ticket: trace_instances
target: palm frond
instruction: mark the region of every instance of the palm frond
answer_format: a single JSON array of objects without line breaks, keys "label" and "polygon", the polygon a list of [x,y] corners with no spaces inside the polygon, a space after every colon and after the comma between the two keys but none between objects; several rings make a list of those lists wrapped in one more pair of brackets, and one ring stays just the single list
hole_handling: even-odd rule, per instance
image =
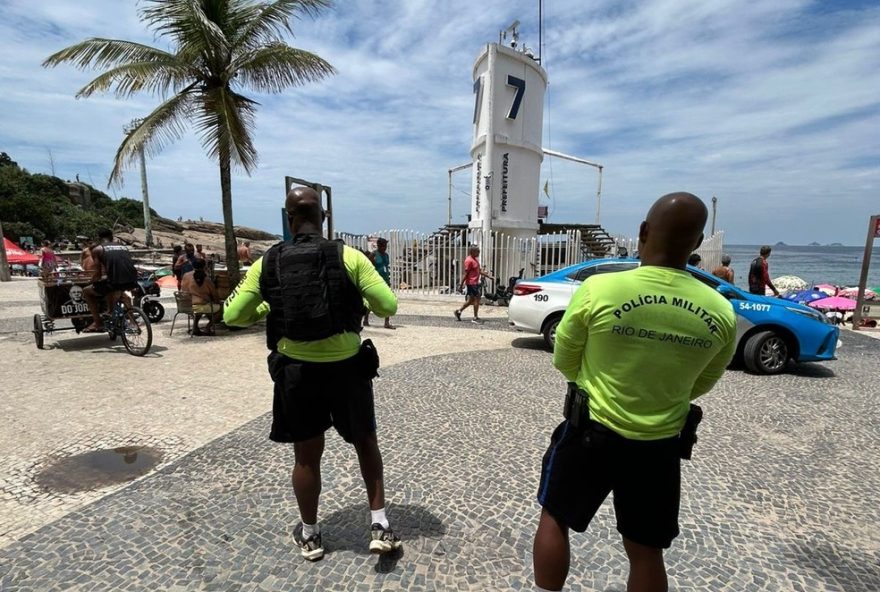
[{"label": "palm frond", "polygon": [[181,137],[186,130],[188,120],[192,113],[197,83],[193,83],[163,103],[143,119],[127,135],[119,147],[114,159],[114,166],[109,179],[109,184],[121,184],[123,171],[138,155],[141,149],[150,156],[154,156],[161,152],[163,148]]},{"label": "palm frond", "polygon": [[145,6],[139,10],[140,16],[157,35],[171,37],[181,51],[195,55],[202,55],[212,61],[222,60],[224,56],[229,54],[230,45],[219,23],[212,21],[206,13],[201,0],[144,0]]},{"label": "palm frond", "polygon": [[140,91],[145,90],[165,96],[169,91],[176,92],[199,76],[180,62],[170,60],[166,62],[157,61],[153,62],[136,62],[124,64],[108,70],[87,84],[77,92],[76,97],[81,98],[88,97],[97,92],[103,92],[113,89],[116,96],[121,98],[130,96]]},{"label": "palm frond", "polygon": [[332,0],[275,0],[271,2],[245,5],[233,13],[240,31],[235,37],[233,44],[236,48],[246,48],[255,47],[261,44],[280,40],[285,32],[293,34],[291,23],[293,19],[298,18],[302,15],[316,17],[324,10],[332,6]]},{"label": "palm frond", "polygon": [[235,77],[237,83],[260,92],[277,93],[291,86],[299,86],[309,82],[318,81],[337,72],[332,65],[313,53],[291,47],[281,42],[277,42],[252,51],[236,59],[231,66],[230,78]]},{"label": "palm frond", "polygon": [[150,62],[166,62],[174,59],[174,55],[159,49],[138,43],[122,40],[99,38],[91,38],[61,50],[50,56],[42,63],[43,67],[53,67],[66,62],[72,62],[79,70],[91,67],[98,69],[117,66],[121,64],[133,62],[143,63]]},{"label": "palm frond", "polygon": [[212,158],[222,159],[228,155],[233,164],[242,167],[249,175],[257,166],[257,152],[253,143],[252,132],[254,128],[257,103],[233,91],[227,87],[203,89],[200,93],[198,108],[194,114],[195,126],[203,147]]}]

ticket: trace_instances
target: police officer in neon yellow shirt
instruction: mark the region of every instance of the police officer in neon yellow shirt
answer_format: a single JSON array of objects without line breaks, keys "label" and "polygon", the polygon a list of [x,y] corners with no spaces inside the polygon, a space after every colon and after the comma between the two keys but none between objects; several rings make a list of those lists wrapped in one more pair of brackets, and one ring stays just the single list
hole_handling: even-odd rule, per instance
[{"label": "police officer in neon yellow shirt", "polygon": [[730,301],[686,272],[687,257],[701,244],[708,211],[701,200],[688,192],[665,195],[653,204],[640,228],[641,266],[633,271],[592,276],[576,292],[557,330],[553,362],[570,383],[577,383],[577,395],[572,388],[565,421],[556,428],[543,460],[538,499],[543,508],[532,554],[538,590],[562,590],[570,562],[569,529],[583,533],[608,494],[612,492],[617,524],[630,564],[627,592],[659,592],[668,590],[662,552],[678,534],[681,438],[693,400],[709,391],[722,375],[735,352],[736,317]]},{"label": "police officer in neon yellow shirt", "polygon": [[296,187],[289,192],[285,205],[293,239],[270,248],[263,258],[254,263],[243,280],[226,301],[223,321],[230,326],[247,326],[266,317],[269,370],[275,386],[270,440],[294,444],[295,464],[291,478],[302,522],[292,532],[303,557],[313,562],[324,556],[323,538],[318,521],[318,500],[321,489],[320,466],[324,445],[324,433],[332,425],[344,440],[355,447],[368,496],[371,526],[368,547],[373,554],[398,550],[402,544],[391,528],[385,512],[383,465],[377,440],[372,381],[378,367],[378,358],[371,342],[361,343],[360,334],[365,300],[373,312],[385,318],[396,313],[397,299],[369,260],[360,251],[321,237],[323,212],[318,194],[310,188]]}]

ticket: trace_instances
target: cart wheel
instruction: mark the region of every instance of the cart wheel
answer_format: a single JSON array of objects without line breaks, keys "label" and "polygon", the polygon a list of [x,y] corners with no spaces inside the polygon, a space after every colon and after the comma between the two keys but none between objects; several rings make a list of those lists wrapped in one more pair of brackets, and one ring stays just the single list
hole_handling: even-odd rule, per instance
[{"label": "cart wheel", "polygon": [[34,327],[33,332],[35,337],[36,347],[41,350],[44,349],[44,332],[42,316],[39,314],[35,314],[33,319]]}]

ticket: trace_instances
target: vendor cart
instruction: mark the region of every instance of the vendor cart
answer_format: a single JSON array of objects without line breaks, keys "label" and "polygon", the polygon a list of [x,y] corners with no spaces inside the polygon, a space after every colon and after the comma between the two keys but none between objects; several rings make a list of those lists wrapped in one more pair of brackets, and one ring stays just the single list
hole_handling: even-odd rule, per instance
[{"label": "vendor cart", "polygon": [[[44,349],[44,336],[58,331],[73,330],[80,333],[92,323],[92,317],[82,290],[93,281],[89,274],[80,272],[58,272],[45,275],[38,280],[42,314],[35,314],[33,320],[33,331],[37,348]],[[149,350],[152,343],[152,330],[149,319],[140,308],[128,307],[119,298],[113,311],[102,313],[103,324],[111,340],[120,337],[127,351],[134,356],[144,356]],[[56,322],[69,320],[72,326],[68,327],[57,327]]]}]

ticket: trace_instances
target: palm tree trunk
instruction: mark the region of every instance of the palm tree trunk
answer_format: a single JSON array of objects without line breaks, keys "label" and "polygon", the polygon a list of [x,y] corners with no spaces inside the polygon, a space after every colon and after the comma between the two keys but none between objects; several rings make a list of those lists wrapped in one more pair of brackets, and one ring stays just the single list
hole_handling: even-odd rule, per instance
[{"label": "palm tree trunk", "polygon": [[0,281],[7,282],[11,280],[5,247],[5,244],[3,240],[4,237],[2,229],[2,222],[0,222]]},{"label": "palm tree trunk", "polygon": [[233,288],[238,285],[240,278],[240,270],[237,252],[237,244],[234,230],[232,204],[230,155],[221,153],[220,158],[220,171],[222,204],[224,227],[226,260],[228,275],[229,287]]}]

